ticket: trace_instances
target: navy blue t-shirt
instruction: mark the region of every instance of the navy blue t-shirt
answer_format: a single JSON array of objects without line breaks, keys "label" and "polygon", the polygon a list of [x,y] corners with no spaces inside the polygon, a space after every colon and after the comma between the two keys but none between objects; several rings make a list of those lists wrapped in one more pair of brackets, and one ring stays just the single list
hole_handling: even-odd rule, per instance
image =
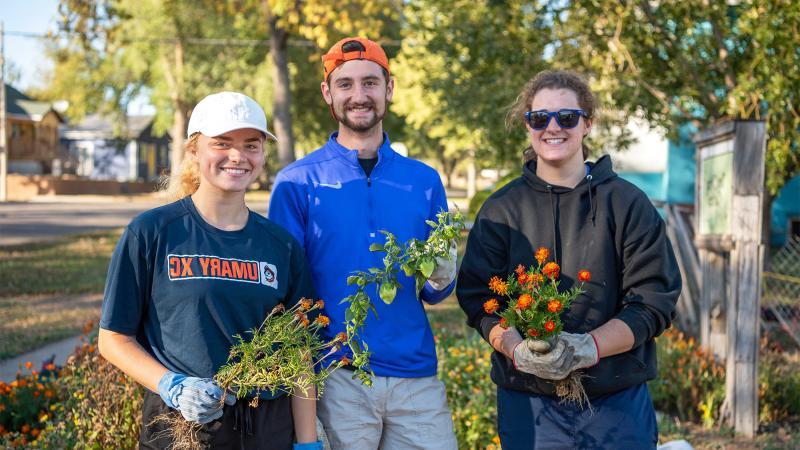
[{"label": "navy blue t-shirt", "polygon": [[251,211],[245,228],[237,231],[223,231],[204,222],[189,196],[174,203],[150,210],[135,218],[126,228],[112,256],[105,289],[100,326],[108,330],[137,337],[137,341],[153,356],[171,371],[197,377],[212,377],[226,361],[236,333],[247,339],[246,331],[258,327],[275,305],[283,303],[290,307],[303,297],[313,298],[314,292],[303,250],[289,233],[262,216]]}]

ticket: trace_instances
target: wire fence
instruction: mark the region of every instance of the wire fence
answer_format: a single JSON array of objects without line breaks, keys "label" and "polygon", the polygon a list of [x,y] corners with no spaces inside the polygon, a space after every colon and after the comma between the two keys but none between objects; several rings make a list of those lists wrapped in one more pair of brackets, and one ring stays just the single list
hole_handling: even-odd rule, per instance
[{"label": "wire fence", "polygon": [[762,317],[764,326],[772,328],[778,328],[785,332],[800,346],[800,237],[793,237],[782,249],[776,252],[769,258],[763,274]]}]

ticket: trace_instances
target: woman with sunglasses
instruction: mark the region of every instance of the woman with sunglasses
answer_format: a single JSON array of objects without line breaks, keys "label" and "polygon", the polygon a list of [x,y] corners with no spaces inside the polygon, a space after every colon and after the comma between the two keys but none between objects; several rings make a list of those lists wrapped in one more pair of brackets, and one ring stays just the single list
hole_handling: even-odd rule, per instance
[{"label": "woman with sunglasses", "polygon": [[256,180],[264,167],[266,142],[273,141],[263,109],[252,98],[236,92],[220,92],[206,97],[195,106],[189,119],[184,160],[175,172],[169,193],[175,202],[142,213],[126,227],[111,258],[105,290],[98,342],[102,356],[145,387],[140,438],[140,449],[169,449],[173,443],[164,422],[153,420],[164,413],[202,425],[198,433],[204,448],[227,449],[322,450],[316,435],[316,401],[313,387],[304,395],[262,394],[255,408],[249,405],[251,398],[237,399],[214,383],[213,376],[226,361],[236,335],[247,336],[248,331],[258,327],[278,302],[290,307],[304,297],[313,298],[312,278],[301,247],[288,232],[246,207],[245,190]]},{"label": "woman with sunglasses", "polygon": [[[594,163],[586,162],[587,149],[583,142],[591,129],[596,106],[594,96],[586,83],[572,72],[547,71],[537,74],[520,93],[508,119],[523,122],[530,144],[521,176],[492,195],[482,206],[470,233],[457,284],[457,296],[470,324],[494,347],[491,374],[497,388],[499,436],[504,450],[588,448],[596,449],[655,448],[658,437],[654,409],[645,383],[656,376],[656,352],[654,338],[670,326],[681,285],[676,261],[665,231],[665,224],[644,193],[615,174],[609,156],[604,156]],[[497,296],[488,289],[487,282],[492,276],[504,277],[520,264],[527,266],[536,264],[534,253],[538,247],[546,247],[561,268],[560,290],[576,287],[579,269],[591,271],[591,281],[583,285],[583,292],[561,316],[564,330],[546,353],[537,353],[543,343],[524,339],[515,328],[501,328],[498,317],[483,310],[484,301]],[[578,369],[584,369],[583,385],[592,407],[560,402],[555,394],[554,383]]]}]

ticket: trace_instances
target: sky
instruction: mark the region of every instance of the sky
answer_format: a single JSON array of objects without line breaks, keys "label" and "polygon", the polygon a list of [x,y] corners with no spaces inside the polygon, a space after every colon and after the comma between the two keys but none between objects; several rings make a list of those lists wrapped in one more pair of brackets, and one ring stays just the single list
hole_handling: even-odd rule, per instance
[{"label": "sky", "polygon": [[21,80],[14,86],[23,90],[33,86],[41,86],[41,79],[49,66],[45,60],[43,46],[39,39],[14,35],[13,33],[26,33],[45,34],[48,30],[55,31],[58,8],[58,0],[0,0],[0,19],[3,23],[5,32],[4,47],[7,70],[9,64],[20,71],[22,75]]}]

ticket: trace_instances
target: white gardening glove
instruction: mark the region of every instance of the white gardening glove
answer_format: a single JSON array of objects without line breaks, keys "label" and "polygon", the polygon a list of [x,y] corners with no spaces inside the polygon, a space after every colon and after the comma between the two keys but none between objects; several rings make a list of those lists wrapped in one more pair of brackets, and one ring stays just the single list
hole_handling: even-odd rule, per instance
[{"label": "white gardening glove", "polygon": [[574,357],[570,368],[570,372],[576,370],[591,367],[597,364],[599,360],[598,348],[594,337],[589,333],[572,334],[574,333],[560,332],[559,339],[565,341],[568,347],[574,348]]},{"label": "white gardening glove", "polygon": [[449,250],[448,257],[436,257],[436,266],[428,280],[428,282],[433,289],[437,291],[441,291],[451,284],[456,277],[457,271],[457,248],[454,242]]},{"label": "white gardening glove", "polygon": [[574,349],[566,344],[564,340],[558,339],[553,349],[549,349],[550,345],[543,341],[527,339],[518,344],[514,349],[513,354],[513,363],[515,368],[520,371],[534,375],[540,378],[551,380],[560,380],[565,378],[571,373],[569,369],[573,362],[573,357]]}]

